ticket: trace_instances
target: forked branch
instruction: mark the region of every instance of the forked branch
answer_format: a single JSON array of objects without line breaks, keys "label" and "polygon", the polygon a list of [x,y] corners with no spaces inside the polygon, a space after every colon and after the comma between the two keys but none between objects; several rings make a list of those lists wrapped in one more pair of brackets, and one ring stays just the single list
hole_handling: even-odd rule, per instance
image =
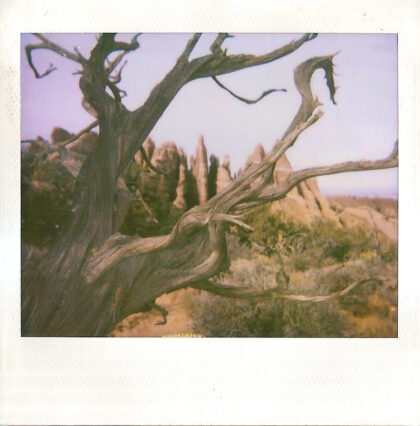
[{"label": "forked branch", "polygon": [[34,74],[37,79],[42,78],[48,75],[58,69],[50,62],[49,68],[42,73],[39,73],[33,62],[32,55],[32,51],[40,49],[45,49],[53,51],[61,56],[79,63],[79,64],[83,64],[85,60],[78,52],[73,53],[50,41],[44,36],[38,33],[33,34],[41,40],[41,44],[30,44],[25,47],[25,51],[28,63]]},{"label": "forked branch", "polygon": [[137,49],[141,45],[138,43],[138,39],[142,33],[136,33],[129,44],[133,48],[129,49],[123,49],[123,50],[114,60],[110,61],[106,69],[107,76],[108,75],[110,75],[117,67],[120,63],[122,59],[126,56],[126,54],[132,51]]},{"label": "forked branch", "polygon": [[328,166],[309,168],[290,173],[286,180],[279,185],[270,185],[265,188],[253,199],[238,205],[235,209],[235,211],[241,212],[266,203],[282,199],[297,185],[303,181],[315,177],[348,172],[359,171],[379,170],[381,169],[394,168],[398,166],[398,141],[397,141],[391,154],[387,157],[383,159],[374,161],[350,161]]},{"label": "forked branch", "polygon": [[191,62],[191,66],[196,70],[193,75],[193,79],[208,77],[224,74],[259,65],[267,64],[283,57],[295,51],[305,43],[308,41],[312,40],[318,35],[313,33],[304,34],[300,39],[291,42],[266,54],[260,55],[259,56],[246,54],[234,55],[226,55],[218,53],[214,53],[195,59]]},{"label": "forked branch", "polygon": [[240,287],[218,283],[210,280],[202,281],[191,285],[194,289],[204,290],[220,296],[238,299],[284,299],[305,302],[322,302],[346,295],[355,288],[364,283],[371,281],[379,281],[375,278],[366,278],[353,283],[342,290],[326,295],[309,296],[301,294],[292,294],[284,292],[284,288],[280,285],[275,287],[263,290],[259,290],[248,287]]}]

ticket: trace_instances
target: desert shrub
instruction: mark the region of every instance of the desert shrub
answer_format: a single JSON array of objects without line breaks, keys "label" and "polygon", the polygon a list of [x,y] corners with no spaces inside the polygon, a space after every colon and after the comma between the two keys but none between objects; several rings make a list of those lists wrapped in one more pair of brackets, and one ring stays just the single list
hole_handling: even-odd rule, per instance
[{"label": "desert shrub", "polygon": [[388,245],[381,253],[381,257],[384,261],[389,263],[393,262],[397,262],[398,258],[398,247],[396,243],[392,242],[388,244]]},{"label": "desert shrub", "polygon": [[129,211],[121,228],[120,232],[127,235],[135,235],[145,237],[161,235],[169,232],[183,213],[173,205],[169,192],[157,195],[157,187],[160,176],[153,172],[148,167],[133,163],[126,174],[126,183],[129,190],[135,194],[137,190],[140,191],[144,200],[153,213],[154,217],[151,216],[141,201],[134,201],[131,205]]},{"label": "desert shrub", "polygon": [[323,220],[319,220],[312,224],[308,232],[309,245],[314,246],[318,246],[322,248],[324,257],[330,257],[339,262],[343,262],[352,258],[357,258],[363,252],[375,248],[375,241],[364,229],[360,228],[351,229],[339,228],[332,222]]},{"label": "desert shrub", "polygon": [[245,222],[254,228],[254,231],[250,233],[241,229],[237,229],[241,244],[252,245],[252,243],[256,243],[263,248],[263,253],[267,255],[271,255],[277,251],[280,238],[286,241],[290,240],[290,245],[300,240],[293,241],[293,237],[302,235],[308,228],[290,221],[285,221],[278,215],[271,214],[269,205],[264,205],[256,209],[249,214],[246,219]]},{"label": "desert shrub", "polygon": [[[291,221],[284,221],[279,215],[275,215],[270,212],[269,206],[262,206],[251,213],[245,221],[255,229],[252,233],[242,230],[238,231],[241,243],[249,246],[253,243],[259,244],[263,249],[263,254],[270,256],[277,252],[294,258],[293,263],[296,269],[302,271],[314,266],[318,267],[325,266],[318,260],[329,258],[341,263],[348,260],[357,258],[360,254],[369,250],[376,250],[375,238],[362,228],[349,229],[339,228],[334,222],[323,219],[308,225],[298,224]],[[392,258],[395,250],[387,253],[388,258]],[[311,253],[313,259],[312,266],[309,257]],[[301,257],[297,255],[307,253]]]},{"label": "desert shrub", "polygon": [[193,312],[193,318],[196,332],[209,337],[350,337],[352,333],[350,320],[339,312],[337,302],[326,302],[315,304],[276,300],[268,301],[234,300],[216,296],[210,296],[200,307]]},{"label": "desert shrub", "polygon": [[70,216],[73,203],[74,178],[68,171],[58,160],[46,161],[29,161],[28,156],[22,155],[21,212],[22,238],[22,243],[29,244],[41,248],[50,246],[61,230]]},{"label": "desert shrub", "polygon": [[309,269],[314,267],[315,262],[314,261],[313,253],[310,253],[309,251],[307,252],[291,256],[288,260],[287,263],[293,270],[303,272]]},{"label": "desert shrub", "polygon": [[[192,315],[197,333],[211,337],[336,337],[369,336],[384,337],[395,336],[396,324],[395,318],[391,318],[391,307],[395,306],[394,287],[372,280],[360,285],[345,296],[318,303],[293,301],[285,299],[253,300],[238,300],[209,295],[191,306]],[[311,255],[302,253],[292,259],[306,259],[305,268],[300,268],[288,259],[281,260],[276,256],[267,256],[255,253],[247,259],[237,259],[232,263],[229,271],[219,276],[216,280],[227,284],[260,288],[274,287],[276,272],[282,262],[290,276],[290,282],[284,293],[312,295],[326,295],[342,290],[354,282],[370,277],[383,276],[395,279],[396,268],[381,260],[378,256],[327,265],[319,269],[311,267]],[[374,323],[373,328],[362,327],[354,322],[354,318]],[[378,327],[379,319],[384,322],[384,326]],[[381,302],[373,302],[379,298]]]}]

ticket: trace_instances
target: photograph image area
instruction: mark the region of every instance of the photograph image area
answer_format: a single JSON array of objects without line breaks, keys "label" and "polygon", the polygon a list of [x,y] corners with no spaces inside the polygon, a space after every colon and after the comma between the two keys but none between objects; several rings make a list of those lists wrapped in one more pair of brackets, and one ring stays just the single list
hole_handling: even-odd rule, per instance
[{"label": "photograph image area", "polygon": [[398,67],[397,34],[286,34],[206,33],[82,34],[21,34],[21,336],[92,337],[398,337]]}]

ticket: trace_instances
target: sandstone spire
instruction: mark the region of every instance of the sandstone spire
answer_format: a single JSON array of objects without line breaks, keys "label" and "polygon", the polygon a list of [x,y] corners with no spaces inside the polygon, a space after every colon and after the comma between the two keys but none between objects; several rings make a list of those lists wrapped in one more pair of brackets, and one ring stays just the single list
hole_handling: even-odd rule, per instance
[{"label": "sandstone spire", "polygon": [[223,164],[218,166],[217,173],[216,188],[216,192],[218,193],[228,186],[232,181],[232,179],[230,169],[230,161],[229,156],[225,156],[223,162]]},{"label": "sandstone spire", "polygon": [[192,160],[191,167],[192,175],[195,177],[197,188],[199,205],[205,203],[208,199],[208,172],[207,151],[204,142],[203,136],[200,136],[198,144],[196,151],[195,156]]},{"label": "sandstone spire", "polygon": [[156,195],[164,197],[173,200],[176,195],[176,189],[179,171],[179,157],[177,148],[174,142],[165,142],[159,147],[155,147],[152,157],[151,162],[156,168],[165,172],[165,175],[159,175],[156,191]]},{"label": "sandstone spire", "polygon": [[188,169],[187,162],[187,158],[182,148],[178,148],[179,162],[179,177],[176,189],[176,198],[173,203],[175,207],[176,207],[183,211],[187,210],[187,199],[188,193],[187,195],[188,188],[187,175]]},{"label": "sandstone spire", "polygon": [[245,169],[249,167],[250,165],[255,164],[261,163],[265,156],[265,151],[262,145],[258,144],[255,149],[253,153],[248,157],[246,162]]}]

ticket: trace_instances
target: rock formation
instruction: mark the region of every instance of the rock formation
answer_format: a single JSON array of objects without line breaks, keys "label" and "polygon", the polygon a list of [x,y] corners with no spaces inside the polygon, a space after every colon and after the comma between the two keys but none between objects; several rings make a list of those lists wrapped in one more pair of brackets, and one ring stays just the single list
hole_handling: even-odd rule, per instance
[{"label": "rock formation", "polygon": [[208,170],[207,151],[205,146],[203,136],[200,136],[199,142],[196,150],[195,157],[191,157],[191,168],[192,174],[195,179],[197,188],[199,204],[202,204],[208,200]]},{"label": "rock formation", "polygon": [[[229,157],[225,156],[222,164],[214,154],[208,159],[203,137],[200,136],[194,157],[190,157],[190,165],[182,148],[178,147],[172,142],[166,142],[157,147],[149,137],[144,144],[144,151],[153,165],[165,174],[159,174],[149,169],[141,151],[135,155],[135,162],[142,167],[139,179],[141,192],[170,204],[183,212],[197,204],[202,204],[229,185],[233,180],[230,169]],[[337,197],[330,203],[320,192],[316,179],[312,178],[301,183],[291,190],[284,199],[272,203],[271,210],[273,214],[278,214],[286,220],[291,220],[305,224],[310,224],[316,220],[324,218],[335,222],[337,226],[352,227],[361,226],[367,229],[380,231],[392,240],[397,240],[397,208],[385,200],[366,199],[364,205],[360,205],[360,201],[354,197]],[[51,133],[50,143],[39,138],[26,149],[25,157],[22,161],[29,164],[36,163],[34,157],[41,158],[54,167],[62,168],[76,178],[85,158],[94,147],[98,137],[95,132],[86,133],[64,148],[56,145],[74,136],[63,128],[55,127]],[[279,184],[287,178],[292,168],[286,156],[282,156],[276,163],[273,175],[273,184]],[[23,183],[38,189],[48,189],[52,185],[35,171],[30,180],[22,178]],[[263,147],[260,143],[247,159],[244,170],[262,161],[266,155]]]},{"label": "rock formation", "polygon": [[93,132],[89,132],[82,135],[75,141],[67,145],[67,149],[71,151],[76,156],[78,156],[80,160],[83,160],[92,150],[96,142],[98,137],[97,133]]},{"label": "rock formation", "polygon": [[230,167],[230,161],[229,156],[225,156],[222,165],[218,165],[217,171],[216,182],[216,193],[218,193],[227,187],[232,181],[233,180],[231,176]]},{"label": "rock formation", "polygon": [[54,127],[51,132],[50,139],[51,144],[55,144],[60,142],[64,142],[72,137],[72,134],[71,134],[65,130],[59,127]]},{"label": "rock formation", "polygon": [[176,196],[176,190],[179,173],[179,163],[180,161],[177,148],[174,142],[164,142],[161,146],[154,149],[151,162],[156,168],[164,172],[166,174],[159,174],[157,178],[156,174],[150,174],[156,182],[157,179],[156,191],[156,195],[164,199],[174,200]]},{"label": "rock formation", "polygon": [[182,211],[184,211],[187,209],[188,187],[188,169],[187,158],[182,148],[178,148],[179,162],[179,177],[176,189],[176,197],[173,203],[175,207],[176,207]]},{"label": "rock formation", "polygon": [[248,157],[246,161],[245,168],[246,169],[253,164],[257,164],[261,163],[261,162],[265,156],[265,151],[262,145],[258,144],[254,150],[254,152]]}]

